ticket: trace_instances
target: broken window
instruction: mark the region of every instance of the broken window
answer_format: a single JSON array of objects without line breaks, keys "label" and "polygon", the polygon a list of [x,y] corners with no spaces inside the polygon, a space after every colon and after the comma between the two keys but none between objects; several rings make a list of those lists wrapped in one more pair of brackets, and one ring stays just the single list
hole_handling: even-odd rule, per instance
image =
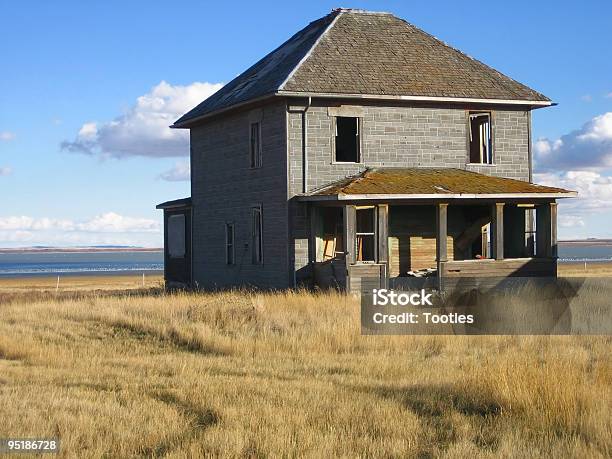
[{"label": "broken window", "polygon": [[359,262],[375,262],[375,248],[376,240],[375,236],[376,220],[376,213],[374,207],[368,207],[364,208],[356,208],[356,229],[355,233],[356,247],[356,260]]},{"label": "broken window", "polygon": [[340,162],[357,163],[360,161],[359,134],[359,118],[355,117],[335,117],[335,162]]},{"label": "broken window", "polygon": [[234,223],[226,223],[225,227],[226,243],[226,264],[231,265],[235,265],[235,245],[234,240],[235,236]]},{"label": "broken window", "polygon": [[252,264],[263,264],[263,233],[262,210],[261,206],[257,206],[252,208]]},{"label": "broken window", "polygon": [[490,113],[469,113],[469,147],[470,163],[483,164],[493,164],[492,153],[492,141],[491,118]]},{"label": "broken window", "polygon": [[185,214],[176,214],[168,217],[167,230],[167,234],[168,254],[170,258],[184,258],[186,252],[185,235]]},{"label": "broken window", "polygon": [[343,223],[343,212],[341,207],[323,207],[316,210],[314,215],[315,221],[315,229],[317,238],[316,245],[317,254],[316,255],[316,261],[320,262],[333,259],[340,255],[344,254],[343,235],[344,224]]},{"label": "broken window", "polygon": [[255,122],[250,124],[250,168],[257,168],[261,167],[262,163],[261,133],[261,126],[259,122]]}]

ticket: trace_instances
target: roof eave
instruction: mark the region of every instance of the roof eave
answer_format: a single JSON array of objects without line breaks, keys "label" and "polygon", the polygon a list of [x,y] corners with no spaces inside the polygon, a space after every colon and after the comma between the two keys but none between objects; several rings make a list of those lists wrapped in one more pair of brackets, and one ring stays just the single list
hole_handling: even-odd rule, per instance
[{"label": "roof eave", "polygon": [[193,118],[189,118],[182,121],[180,119],[173,123],[169,128],[178,129],[182,129],[189,128],[204,120],[241,107],[259,102],[276,96],[291,97],[303,97],[324,98],[347,99],[376,100],[407,101],[422,102],[472,104],[507,105],[525,106],[534,109],[552,106],[556,106],[557,103],[550,101],[523,100],[513,99],[492,99],[447,97],[429,96],[395,95],[359,94],[337,93],[305,92],[293,91],[280,90],[212,111]]},{"label": "roof eave", "polygon": [[343,193],[328,195],[304,195],[298,197],[303,201],[340,201],[363,200],[435,200],[437,201],[465,199],[560,199],[577,197],[577,192],[571,191],[566,192],[544,193],[506,193],[484,194],[463,193],[435,194],[341,194]]},{"label": "roof eave", "polygon": [[456,97],[427,96],[409,95],[392,95],[370,94],[334,93],[310,92],[279,90],[276,95],[291,97],[306,97],[360,99],[384,100],[405,101],[429,102],[446,103],[469,103],[484,104],[529,106],[533,108],[538,108],[558,105],[550,100],[533,100],[511,99],[500,99],[478,98]]},{"label": "roof eave", "polygon": [[174,200],[164,202],[156,205],[156,209],[160,209],[164,210],[184,208],[192,208],[192,202],[191,197],[187,198],[182,198]]},{"label": "roof eave", "polygon": [[271,98],[278,94],[278,92],[273,92],[235,104],[205,113],[201,115],[181,121],[181,118],[168,127],[174,129],[181,129],[190,128],[204,120],[221,114],[230,111]]}]

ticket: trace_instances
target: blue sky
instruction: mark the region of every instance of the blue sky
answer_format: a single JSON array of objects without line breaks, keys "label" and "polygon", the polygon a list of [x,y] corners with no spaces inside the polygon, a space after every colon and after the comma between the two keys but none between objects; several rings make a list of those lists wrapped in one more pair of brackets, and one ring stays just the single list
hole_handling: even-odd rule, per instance
[{"label": "blue sky", "polygon": [[[340,6],[391,12],[552,98],[559,106],[534,111],[533,128],[537,158],[537,181],[578,189],[584,199],[561,207],[560,237],[612,237],[612,63],[610,23],[612,16],[612,3],[603,1],[573,3],[512,1],[512,9],[502,2],[492,2],[479,9],[460,2],[358,2],[343,4],[323,1],[226,3],[133,1],[77,2],[0,2],[0,197],[0,246],[118,244],[161,246],[161,212],[154,209],[155,203],[189,195],[189,183],[184,180],[188,145],[182,133],[165,129],[177,113],[194,105],[313,20]],[[158,145],[168,145],[167,151],[154,151]]]}]

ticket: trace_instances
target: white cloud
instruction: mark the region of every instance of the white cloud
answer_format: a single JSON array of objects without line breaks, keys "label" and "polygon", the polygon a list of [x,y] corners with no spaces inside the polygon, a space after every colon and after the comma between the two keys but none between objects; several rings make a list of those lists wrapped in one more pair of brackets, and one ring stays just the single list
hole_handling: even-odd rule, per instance
[{"label": "white cloud", "polygon": [[607,112],[592,119],[583,125],[581,129],[569,133],[556,140],[541,138],[535,142],[534,147],[536,169],[543,170],[568,169],[573,170],[595,170],[612,166],[612,112]]},{"label": "white cloud", "polygon": [[608,93],[604,96],[607,98],[612,98],[612,92]]},{"label": "white cloud", "polygon": [[80,231],[95,232],[160,232],[160,224],[155,220],[140,218],[125,217],[112,212],[110,212],[95,217],[87,222],[77,224],[76,229]]},{"label": "white cloud", "polygon": [[569,171],[565,172],[554,172],[534,174],[534,180],[536,183],[564,188],[578,192],[578,198],[565,200],[559,200],[564,208],[570,210],[572,214],[588,214],[604,212],[609,212],[612,208],[612,177],[593,171]]},{"label": "white cloud", "polygon": [[0,167],[0,177],[3,176],[8,176],[12,174],[12,169],[9,167]]},{"label": "white cloud", "polygon": [[171,181],[190,181],[190,165],[188,161],[183,161],[181,162],[177,162],[173,168],[166,171],[160,174],[159,176],[162,180]]},{"label": "white cloud", "polygon": [[188,131],[168,128],[174,121],[222,87],[221,83],[195,82],[186,86],[174,86],[162,81],[145,95],[138,97],[135,103],[127,112],[111,121],[99,123],[91,121],[82,125],[74,141],[63,141],[60,147],[65,151],[110,157],[140,156],[157,157],[186,156],[189,152],[189,138]]},{"label": "white cloud", "polygon": [[160,221],[149,219],[123,216],[113,212],[108,212],[86,220],[77,221],[66,219],[42,218],[35,218],[28,216],[16,216],[0,217],[0,246],[41,245],[62,246],[122,245],[137,246],[158,247],[162,246],[162,226]]},{"label": "white cloud", "polygon": [[585,222],[583,217],[575,215],[565,214],[559,215],[559,226],[563,228],[572,228],[581,227],[579,228],[585,227]]},{"label": "white cloud", "polygon": [[87,246],[110,245],[149,247],[160,247],[163,241],[157,235],[155,238],[132,234],[96,233],[60,232],[50,233],[46,233],[26,231],[0,231],[0,244],[13,247],[34,246]]},{"label": "white cloud", "polygon": [[79,221],[45,218],[34,218],[27,216],[18,216],[0,217],[0,231],[56,231],[79,232],[114,233],[158,233],[162,230],[159,222],[151,219],[127,217],[112,212],[108,212],[84,221]]},{"label": "white cloud", "polygon": [[0,131],[0,141],[8,141],[13,140],[16,136],[16,134],[12,132],[8,131]]},{"label": "white cloud", "polygon": [[592,100],[592,96],[590,94],[586,94],[582,96],[581,97],[580,99],[585,102],[591,102]]}]

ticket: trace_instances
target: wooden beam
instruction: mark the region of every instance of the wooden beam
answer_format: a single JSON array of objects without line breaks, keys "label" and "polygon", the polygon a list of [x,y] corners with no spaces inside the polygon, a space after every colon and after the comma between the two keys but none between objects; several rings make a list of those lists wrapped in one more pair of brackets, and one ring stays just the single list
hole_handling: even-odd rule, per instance
[{"label": "wooden beam", "polygon": [[504,212],[504,203],[495,203],[492,207],[491,235],[492,249],[492,258],[499,260],[504,259]]},{"label": "wooden beam", "polygon": [[388,262],[389,258],[388,237],[388,222],[389,206],[386,204],[379,204],[377,207],[377,219],[378,223],[377,228],[378,263],[381,263],[380,270],[381,270],[380,277],[381,279],[380,288],[388,288],[388,277],[389,269]]},{"label": "wooden beam", "polygon": [[436,260],[439,262],[443,262],[447,261],[447,219],[448,203],[437,203],[436,220]]},{"label": "wooden beam", "polygon": [[554,259],[558,257],[558,251],[557,228],[557,202],[550,202],[550,228],[551,236],[550,241],[551,239],[551,255]]},{"label": "wooden beam", "polygon": [[447,246],[448,220],[447,222],[448,207],[448,203],[438,203],[436,207],[436,259],[437,263],[438,285],[439,291],[444,291],[443,266],[447,259]]},{"label": "wooden beam", "polygon": [[309,263],[315,263],[317,254],[316,239],[316,226],[317,220],[319,213],[317,209],[314,205],[310,204],[308,208],[309,222],[309,230],[308,251]]},{"label": "wooden beam", "polygon": [[378,226],[378,263],[386,263],[388,260],[388,205],[384,204],[378,204]]},{"label": "wooden beam", "polygon": [[347,266],[355,263],[356,258],[355,249],[355,235],[356,213],[355,206],[351,205],[346,205],[348,206],[344,206],[344,210],[343,214],[344,220],[344,238],[346,246],[346,260]]}]

